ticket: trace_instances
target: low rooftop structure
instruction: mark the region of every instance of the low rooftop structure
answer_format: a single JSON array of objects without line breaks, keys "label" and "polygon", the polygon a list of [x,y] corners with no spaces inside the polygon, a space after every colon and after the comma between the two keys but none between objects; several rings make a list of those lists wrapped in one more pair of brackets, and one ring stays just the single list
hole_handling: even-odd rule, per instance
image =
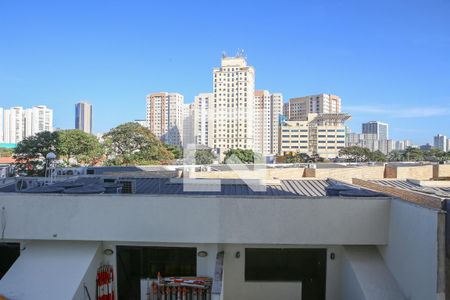
[{"label": "low rooftop structure", "polygon": [[[0,274],[0,294],[12,299],[83,299],[96,296],[96,275],[103,270],[112,270],[110,286],[114,287],[116,299],[156,299],[152,293],[154,283],[161,277],[206,278],[213,283],[202,291],[202,299],[289,299],[331,300],[348,299],[444,299],[449,288],[446,273],[449,269],[449,234],[446,200],[416,189],[413,182],[355,180],[355,184],[344,183],[333,179],[261,180],[157,178],[103,175],[84,175],[63,179],[47,185],[45,179],[19,178],[0,189],[1,227],[0,261],[5,267],[5,275]],[[61,283],[58,276],[66,269],[68,274]],[[407,194],[393,194],[390,188],[397,189]],[[103,192],[88,189],[103,187]]]}]

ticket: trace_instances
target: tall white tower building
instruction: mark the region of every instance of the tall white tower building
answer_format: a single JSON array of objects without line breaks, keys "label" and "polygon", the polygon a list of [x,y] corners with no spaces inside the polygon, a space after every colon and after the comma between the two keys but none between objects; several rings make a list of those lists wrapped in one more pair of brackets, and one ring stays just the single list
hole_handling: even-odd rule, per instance
[{"label": "tall white tower building", "polygon": [[223,55],[221,62],[221,68],[213,68],[213,83],[214,99],[209,108],[211,118],[209,124],[209,145],[222,153],[228,149],[236,148],[249,149],[254,149],[254,119],[255,99],[254,95],[255,89],[255,72],[253,67],[247,65],[246,59],[241,52],[235,57],[228,57]]},{"label": "tall white tower building", "polygon": [[195,97],[194,102],[194,138],[196,144],[201,145],[209,146],[208,142],[209,138],[209,130],[208,126],[210,121],[210,115],[209,106],[213,103],[214,99],[214,93],[201,93]]},{"label": "tall white tower building", "polygon": [[439,134],[435,136],[434,137],[434,141],[433,146],[438,149],[444,151],[448,151],[447,148],[448,148],[447,143],[447,137],[444,135]]},{"label": "tall white tower building", "polygon": [[290,120],[305,120],[309,113],[341,113],[341,98],[338,96],[330,94],[319,94],[317,95],[312,95],[289,99],[289,102],[284,104],[284,115]]},{"label": "tall white tower building", "polygon": [[276,93],[272,94],[266,90],[255,91],[255,104],[254,127],[254,151],[266,155],[278,153],[279,147],[279,139],[278,135],[279,129],[279,117],[282,113],[283,103],[283,98],[281,93]]},{"label": "tall white tower building", "polygon": [[173,93],[161,92],[147,95],[146,119],[150,130],[162,141],[171,145],[182,146],[183,142],[183,134],[184,96],[178,93]]}]

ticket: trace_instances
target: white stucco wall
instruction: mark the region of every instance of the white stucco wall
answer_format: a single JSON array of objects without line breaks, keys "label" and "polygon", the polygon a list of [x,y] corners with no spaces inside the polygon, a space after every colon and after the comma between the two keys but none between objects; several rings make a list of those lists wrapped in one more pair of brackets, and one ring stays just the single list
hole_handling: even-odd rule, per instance
[{"label": "white stucco wall", "polygon": [[10,299],[24,300],[45,299],[49,300],[72,299],[76,295],[81,282],[87,271],[99,247],[100,243],[96,242],[42,241],[32,241],[23,244],[25,248],[7,273],[0,281],[0,293]]},{"label": "white stucco wall", "polygon": [[437,294],[437,260],[438,256],[437,249],[437,234],[438,212],[435,210],[423,208],[401,200],[392,200],[389,223],[389,243],[385,246],[379,246],[379,250],[387,266],[397,281],[405,297],[410,300],[420,300],[427,299],[431,300],[440,299]]},{"label": "white stucco wall", "polygon": [[174,196],[120,195],[37,195],[4,193],[0,195],[0,205],[5,207],[7,226],[4,238],[15,239],[84,240],[107,241],[189,243],[225,243],[315,245],[387,244],[387,239],[390,198],[370,199],[348,199],[340,197],[308,198],[208,197]]},{"label": "white stucco wall", "polygon": [[95,299],[96,295],[96,282],[97,270],[101,265],[104,261],[103,248],[99,245],[95,255],[92,259],[90,264],[72,300],[88,300],[89,298],[85,289],[84,284],[88,290],[91,299]]}]

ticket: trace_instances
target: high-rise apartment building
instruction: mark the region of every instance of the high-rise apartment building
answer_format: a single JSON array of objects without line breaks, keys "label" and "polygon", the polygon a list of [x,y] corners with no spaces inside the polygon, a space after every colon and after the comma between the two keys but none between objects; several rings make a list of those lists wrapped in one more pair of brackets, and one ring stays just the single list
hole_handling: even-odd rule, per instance
[{"label": "high-rise apartment building", "polygon": [[24,111],[25,116],[24,120],[24,129],[26,137],[34,135],[39,132],[46,131],[53,131],[53,110],[50,109],[43,105],[35,106],[31,108]]},{"label": "high-rise apartment building", "polygon": [[247,65],[246,59],[241,53],[234,57],[223,56],[221,62],[221,67],[213,69],[213,85],[214,99],[209,108],[210,114],[209,131],[209,145],[222,153],[228,149],[236,148],[247,149],[254,149],[254,127],[255,91],[255,72],[253,67]]},{"label": "high-rise apartment building", "polygon": [[150,130],[162,141],[171,145],[182,146],[183,142],[183,134],[184,96],[178,93],[173,93],[161,92],[147,95],[146,100],[147,104],[146,111],[146,119]]},{"label": "high-rise apartment building", "polygon": [[36,134],[43,131],[53,131],[53,111],[45,106],[41,105],[42,106],[35,106],[29,109],[23,109],[23,107],[14,107],[7,109],[0,108],[0,141],[4,143],[10,143],[15,144],[20,142],[25,138]]},{"label": "high-rise apartment building", "polygon": [[289,102],[284,104],[283,109],[283,114],[290,120],[302,120],[306,119],[309,113],[341,113],[341,98],[335,95],[329,94],[319,94],[317,95],[313,95],[294,98],[289,99]]},{"label": "high-rise apartment building", "polygon": [[92,134],[92,105],[87,102],[84,101],[77,103],[75,107],[75,129],[77,129],[83,131],[87,133]]},{"label": "high-rise apartment building", "polygon": [[190,144],[195,144],[194,129],[194,104],[192,103],[190,104],[184,104],[183,113],[183,147]]},{"label": "high-rise apartment building", "polygon": [[282,113],[283,99],[282,94],[278,93],[273,93],[273,94],[266,90],[255,91],[255,103],[254,126],[254,151],[263,155],[276,154],[279,150],[279,139],[278,135],[279,129],[279,118]]},{"label": "high-rise apartment building", "polygon": [[210,119],[209,121],[210,115],[209,106],[213,103],[214,99],[214,93],[201,93],[195,97],[194,102],[194,138],[196,144],[201,145],[209,146],[209,125]]},{"label": "high-rise apartment building", "polygon": [[350,115],[342,113],[335,113],[331,114],[308,114],[306,120],[286,121],[281,124],[280,131],[280,154],[285,155],[299,152],[311,155],[317,154],[321,157],[330,159],[338,156],[340,150],[346,146],[346,129],[345,122],[350,119]]},{"label": "high-rise apartment building", "polygon": [[388,124],[377,121],[369,121],[371,122],[363,123],[362,126],[362,133],[365,134],[374,134],[376,135],[378,140],[389,140]]},{"label": "high-rise apartment building", "polygon": [[439,134],[435,136],[434,137],[434,141],[433,146],[438,149],[444,151],[448,151],[447,141],[447,137],[444,135]]}]

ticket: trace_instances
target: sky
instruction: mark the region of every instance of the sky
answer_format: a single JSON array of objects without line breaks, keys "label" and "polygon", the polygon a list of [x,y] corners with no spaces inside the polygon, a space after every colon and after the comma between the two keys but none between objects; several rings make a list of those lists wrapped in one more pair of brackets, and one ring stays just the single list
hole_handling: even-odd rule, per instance
[{"label": "sky", "polygon": [[164,91],[184,94],[186,104],[192,102],[197,93],[212,91],[212,69],[219,66],[222,52],[233,55],[241,48],[256,71],[256,88],[283,93],[284,99],[320,93],[336,94],[342,98],[343,111],[352,114],[352,119],[348,124],[354,132],[361,132],[361,122],[376,120],[389,123],[391,139],[411,139],[416,145],[430,142],[436,133],[450,135],[450,0],[330,1],[233,1],[84,1],[32,1],[0,0],[0,107],[47,105],[54,110],[54,126],[65,129],[74,128],[74,104],[85,99],[93,104],[94,132],[104,132],[124,122],[145,118],[145,96],[150,93]]}]

